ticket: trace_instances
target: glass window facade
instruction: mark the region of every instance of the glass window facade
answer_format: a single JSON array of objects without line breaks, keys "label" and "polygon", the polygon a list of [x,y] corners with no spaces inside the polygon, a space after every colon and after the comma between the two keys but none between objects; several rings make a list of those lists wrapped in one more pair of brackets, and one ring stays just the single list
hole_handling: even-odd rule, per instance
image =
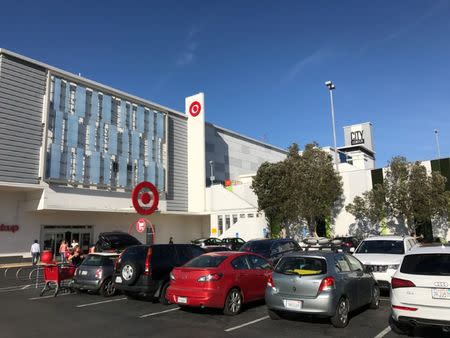
[{"label": "glass window facade", "polygon": [[63,78],[53,76],[51,84],[49,119],[48,123],[47,162],[46,178],[63,183],[102,186],[109,188],[131,188],[141,181],[146,180],[155,184],[160,191],[166,191],[165,181],[166,173],[166,150],[167,140],[166,129],[167,117],[165,113],[95,89],[88,88]]}]

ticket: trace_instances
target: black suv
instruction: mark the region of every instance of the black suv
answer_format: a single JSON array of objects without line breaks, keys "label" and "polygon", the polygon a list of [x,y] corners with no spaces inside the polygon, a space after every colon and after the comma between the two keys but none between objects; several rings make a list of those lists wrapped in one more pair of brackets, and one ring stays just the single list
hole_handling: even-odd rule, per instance
[{"label": "black suv", "polygon": [[193,258],[194,258],[206,252],[197,245],[187,244],[161,244],[157,245],[140,245],[127,248],[120,256],[116,262],[114,274],[114,281],[116,289],[120,290],[127,296],[131,298],[136,298],[139,296],[149,297],[153,299],[157,299],[164,304],[168,304],[165,294],[170,281],[170,272],[175,267],[181,266]]},{"label": "black suv", "polygon": [[262,256],[269,260],[274,264],[285,254],[289,252],[296,251],[302,251],[300,245],[295,241],[291,239],[262,239],[258,240],[251,240],[247,242],[241,247],[239,251],[253,252]]},{"label": "black suv", "polygon": [[119,253],[128,247],[135,245],[143,244],[139,240],[125,232],[116,231],[114,232],[104,232],[99,234],[98,242],[96,242],[94,252],[110,252]]}]

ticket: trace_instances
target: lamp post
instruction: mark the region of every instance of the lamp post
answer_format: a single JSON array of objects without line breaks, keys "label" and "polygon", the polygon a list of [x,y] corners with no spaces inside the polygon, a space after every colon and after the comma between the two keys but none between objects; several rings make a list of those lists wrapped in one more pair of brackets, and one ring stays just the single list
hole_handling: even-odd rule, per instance
[{"label": "lamp post", "polygon": [[439,137],[439,131],[436,129],[434,129],[435,136],[436,140],[437,147],[438,157],[440,160],[441,156],[440,150]]},{"label": "lamp post", "polygon": [[214,161],[210,160],[212,161],[209,161],[210,167],[210,177],[211,187],[213,184],[215,179],[214,174]]},{"label": "lamp post", "polygon": [[334,109],[333,96],[333,90],[336,88],[332,81],[328,81],[324,84],[328,87],[330,95],[331,110],[332,118],[333,135],[334,145],[334,159],[336,170],[337,172],[338,170],[338,165],[337,150],[337,146],[336,137]]}]

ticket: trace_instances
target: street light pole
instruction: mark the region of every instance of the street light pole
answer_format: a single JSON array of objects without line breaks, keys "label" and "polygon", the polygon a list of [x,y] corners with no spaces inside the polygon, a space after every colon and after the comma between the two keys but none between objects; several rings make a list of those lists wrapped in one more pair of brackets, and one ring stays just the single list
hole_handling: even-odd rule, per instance
[{"label": "street light pole", "polygon": [[435,136],[436,140],[437,147],[438,157],[440,160],[441,156],[440,150],[439,137],[439,133],[437,129],[434,129]]},{"label": "street light pole", "polygon": [[333,135],[334,145],[334,159],[336,170],[337,171],[338,171],[337,144],[336,139],[335,120],[334,108],[333,95],[333,90],[336,88],[332,81],[328,81],[324,84],[328,87],[330,95],[331,110],[332,118]]},{"label": "street light pole", "polygon": [[214,174],[214,161],[210,160],[212,161],[209,161],[210,167],[210,177],[211,187],[213,184],[215,179]]}]

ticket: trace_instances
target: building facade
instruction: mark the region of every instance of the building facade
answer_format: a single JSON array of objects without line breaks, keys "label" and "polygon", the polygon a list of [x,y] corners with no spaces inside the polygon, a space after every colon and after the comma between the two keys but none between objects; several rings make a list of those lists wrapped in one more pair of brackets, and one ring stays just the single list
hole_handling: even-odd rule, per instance
[{"label": "building facade", "polygon": [[38,238],[42,249],[56,251],[62,239],[75,240],[86,250],[97,238],[100,232],[117,230],[128,231],[145,243],[146,234],[136,232],[134,225],[139,217],[131,205],[131,189],[143,180],[153,182],[159,191],[160,199],[157,212],[146,218],[154,225],[156,243],[165,243],[172,237],[180,243],[211,235],[211,207],[206,186],[209,181],[210,160],[215,163],[217,181],[234,180],[244,173],[253,172],[263,161],[278,161],[284,157],[286,151],[205,122],[205,101],[202,93],[186,98],[186,111],[181,112],[129,94],[4,49],[0,49],[0,256],[27,256],[32,242]]}]

